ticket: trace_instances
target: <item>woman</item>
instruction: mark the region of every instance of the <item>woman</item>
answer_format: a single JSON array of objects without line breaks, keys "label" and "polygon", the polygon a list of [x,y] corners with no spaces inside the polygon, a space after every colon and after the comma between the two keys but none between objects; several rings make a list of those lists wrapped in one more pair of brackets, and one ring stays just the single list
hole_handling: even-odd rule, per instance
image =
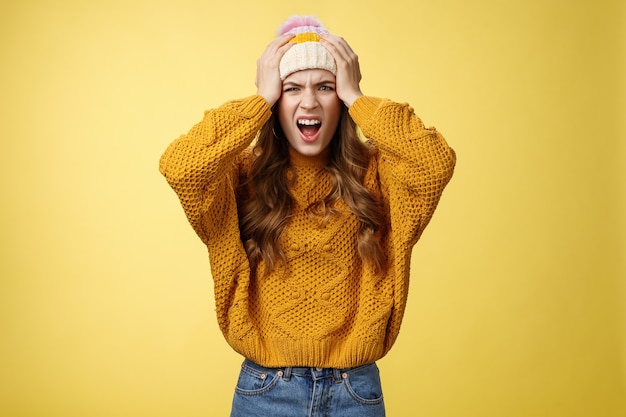
[{"label": "woman", "polygon": [[[160,160],[160,169],[179,197],[191,225],[208,248],[215,289],[217,319],[228,344],[245,357],[233,401],[232,416],[383,416],[385,412],[376,361],[387,353],[397,338],[406,303],[411,250],[430,220],[444,188],[453,174],[455,154],[436,130],[425,127],[409,106],[363,95],[360,89],[361,75],[357,56],[343,39],[328,32],[315,18],[294,16],[285,22],[278,38],[271,42],[257,62],[257,94],[206,112],[203,120],[170,145]],[[369,139],[361,142],[355,126]]]}]

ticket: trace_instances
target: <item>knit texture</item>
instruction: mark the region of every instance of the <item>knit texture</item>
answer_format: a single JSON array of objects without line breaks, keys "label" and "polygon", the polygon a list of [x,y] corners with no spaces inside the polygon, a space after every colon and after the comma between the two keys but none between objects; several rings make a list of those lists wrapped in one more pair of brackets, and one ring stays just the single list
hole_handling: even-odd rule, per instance
[{"label": "knit texture", "polygon": [[208,248],[214,285],[217,320],[225,338],[232,348],[251,360],[267,367],[300,366],[344,368],[376,361],[388,352],[398,336],[407,299],[411,250],[431,218],[445,186],[453,174],[455,154],[435,129],[425,127],[409,106],[371,97],[361,97],[350,107],[350,114],[370,142],[372,154],[364,185],[384,202],[390,221],[381,243],[390,265],[383,273],[376,273],[367,262],[361,262],[356,249],[358,221],[343,202],[337,203],[338,214],[323,224],[304,211],[311,203],[328,194],[331,184],[324,168],[327,156],[307,157],[291,152],[294,206],[289,222],[279,242],[288,260],[266,275],[262,261],[256,276],[252,276],[238,227],[238,200],[250,194],[245,181],[252,157],[250,146],[260,128],[269,118],[272,111],[260,95],[247,98],[229,102],[219,108],[206,112],[203,120],[169,146],[160,160],[160,170],[178,195],[191,225]]},{"label": "knit texture", "polygon": [[332,55],[320,42],[320,35],[329,34],[328,30],[324,28],[321,22],[312,16],[301,16],[295,15],[286,20],[279,29],[280,36],[288,33],[294,36],[289,42],[295,44],[287,50],[281,59],[279,66],[279,73],[281,81],[294,72],[306,69],[324,69],[336,75],[336,64]]}]

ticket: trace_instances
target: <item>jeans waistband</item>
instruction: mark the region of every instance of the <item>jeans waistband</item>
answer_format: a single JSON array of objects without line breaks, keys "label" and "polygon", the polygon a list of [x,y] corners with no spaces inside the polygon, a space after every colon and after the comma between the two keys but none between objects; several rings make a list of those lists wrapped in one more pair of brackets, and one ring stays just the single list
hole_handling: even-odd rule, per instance
[{"label": "jeans waistband", "polygon": [[306,367],[290,367],[268,368],[251,361],[249,359],[245,359],[243,365],[256,370],[261,373],[266,373],[269,371],[278,371],[282,373],[283,379],[288,380],[294,375],[302,377],[309,377],[314,380],[317,380],[325,378],[332,377],[335,382],[339,382],[343,379],[347,377],[346,373],[354,369],[368,365],[363,365],[356,367],[340,368],[342,369],[334,368]]}]

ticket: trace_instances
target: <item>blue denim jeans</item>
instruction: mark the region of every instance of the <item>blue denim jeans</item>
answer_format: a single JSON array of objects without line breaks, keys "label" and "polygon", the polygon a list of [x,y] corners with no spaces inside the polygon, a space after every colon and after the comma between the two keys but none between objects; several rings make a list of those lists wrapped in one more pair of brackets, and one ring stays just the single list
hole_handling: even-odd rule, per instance
[{"label": "blue denim jeans", "polygon": [[350,417],[385,417],[385,411],[378,367],[373,363],[353,368],[343,369],[297,368],[265,368],[246,359],[243,363],[234,395],[231,417]]}]

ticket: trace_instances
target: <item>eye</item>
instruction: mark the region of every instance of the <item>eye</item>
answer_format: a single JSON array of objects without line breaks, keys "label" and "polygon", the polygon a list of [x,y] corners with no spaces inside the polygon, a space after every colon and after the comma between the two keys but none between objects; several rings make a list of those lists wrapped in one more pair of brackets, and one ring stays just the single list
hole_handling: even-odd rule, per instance
[{"label": "eye", "polygon": [[320,90],[323,91],[334,91],[334,88],[333,87],[328,85],[323,85],[325,86],[320,86]]},{"label": "eye", "polygon": [[287,87],[283,89],[283,92],[287,93],[290,92],[295,92],[299,90],[299,88],[294,86],[290,86],[292,87]]}]

